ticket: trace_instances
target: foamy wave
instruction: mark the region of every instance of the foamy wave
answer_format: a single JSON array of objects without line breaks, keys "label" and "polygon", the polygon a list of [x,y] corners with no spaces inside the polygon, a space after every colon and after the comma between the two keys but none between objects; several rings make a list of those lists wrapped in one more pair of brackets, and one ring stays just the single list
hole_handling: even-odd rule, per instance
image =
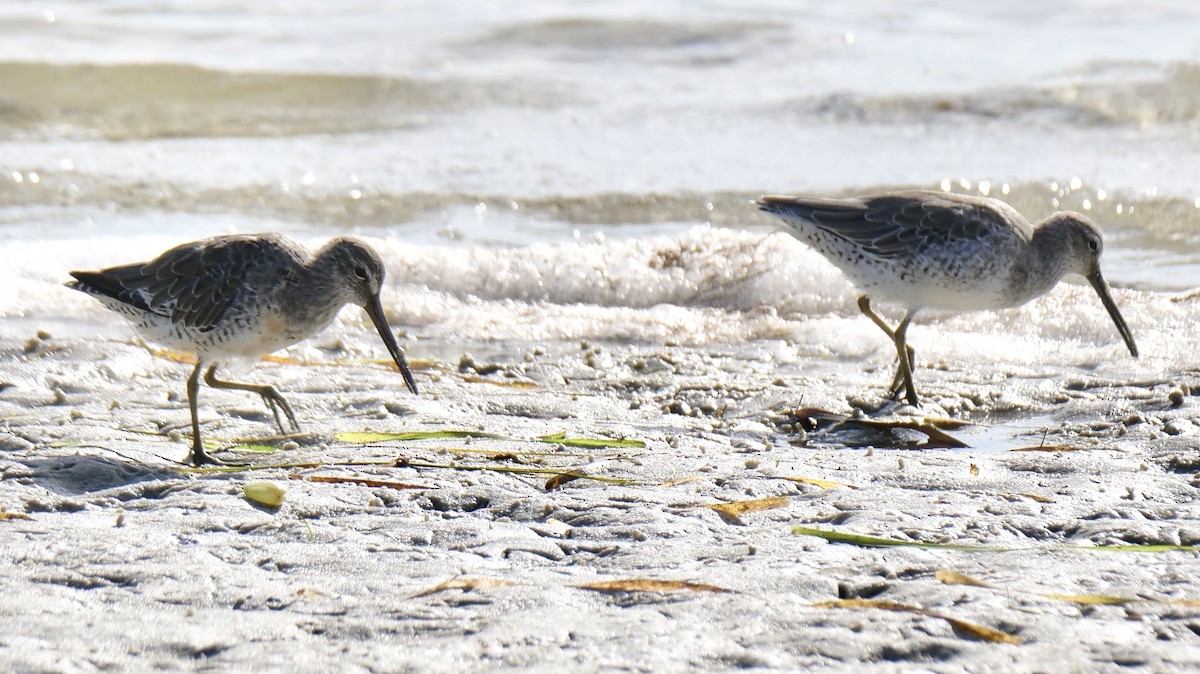
[{"label": "foamy wave", "polygon": [[505,249],[416,247],[392,240],[378,242],[386,257],[391,260],[396,283],[415,284],[463,298],[528,301],[640,308],[665,305],[740,310],[771,306],[785,313],[817,314],[846,308],[849,297],[839,272],[814,253],[785,235],[755,233],[708,227],[696,227],[679,235],[617,240],[599,237],[588,243],[543,243]]},{"label": "foamy wave", "polygon": [[[368,238],[386,259],[390,271],[383,299],[395,327],[423,340],[528,340],[590,339],[699,345],[778,339],[792,342],[801,352],[822,357],[858,358],[877,350],[885,356],[890,344],[856,309],[857,291],[823,258],[788,236],[697,226],[677,235],[612,240],[601,237],[582,243],[544,243],[500,249],[418,245],[394,238]],[[1119,337],[1090,286],[1067,283],[1026,306],[1005,311],[956,314],[921,313],[911,335],[923,357],[1038,363],[1051,351],[1066,362],[1100,363],[1126,357]],[[100,235],[47,242],[8,243],[12,262],[0,271],[0,285],[11,290],[0,297],[0,317],[111,325],[121,321],[91,299],[61,286],[69,269],[97,267],[151,257],[177,241],[165,236],[129,237]],[[1144,355],[1139,366],[1185,367],[1187,358],[1176,345],[1191,339],[1186,330],[1200,318],[1200,305],[1188,296],[1117,289],[1115,295]],[[361,331],[362,312],[345,311],[333,335]],[[880,303],[880,310],[897,317],[897,308]],[[310,246],[321,239],[301,239]]]}]

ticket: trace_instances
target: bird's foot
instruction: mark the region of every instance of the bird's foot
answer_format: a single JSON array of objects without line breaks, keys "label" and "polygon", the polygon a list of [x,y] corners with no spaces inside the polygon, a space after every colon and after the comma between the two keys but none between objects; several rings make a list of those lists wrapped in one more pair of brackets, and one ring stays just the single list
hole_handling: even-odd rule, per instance
[{"label": "bird's foot", "polygon": [[228,464],[212,456],[205,451],[202,446],[197,443],[182,463],[198,468],[207,465],[223,466]]},{"label": "bird's foot", "polygon": [[189,465],[194,468],[201,468],[205,466],[224,467],[241,467],[253,465],[248,461],[234,461],[217,459],[206,452],[202,451],[198,456],[194,450],[183,460],[183,465]]},{"label": "bird's foot", "polygon": [[281,409],[293,428],[293,432],[301,432],[301,429],[289,404],[273,387],[266,387],[259,391],[259,392],[265,403],[271,411],[277,426],[281,434],[287,435],[288,431],[284,427],[280,413]]}]

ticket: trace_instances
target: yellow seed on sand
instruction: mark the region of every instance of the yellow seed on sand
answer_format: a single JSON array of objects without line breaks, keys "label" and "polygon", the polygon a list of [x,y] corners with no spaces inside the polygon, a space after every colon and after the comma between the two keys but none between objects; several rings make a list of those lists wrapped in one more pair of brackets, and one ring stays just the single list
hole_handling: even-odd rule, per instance
[{"label": "yellow seed on sand", "polygon": [[266,481],[258,481],[247,483],[243,488],[243,493],[245,498],[256,504],[271,508],[279,508],[283,502],[285,492],[283,488],[272,482]]}]

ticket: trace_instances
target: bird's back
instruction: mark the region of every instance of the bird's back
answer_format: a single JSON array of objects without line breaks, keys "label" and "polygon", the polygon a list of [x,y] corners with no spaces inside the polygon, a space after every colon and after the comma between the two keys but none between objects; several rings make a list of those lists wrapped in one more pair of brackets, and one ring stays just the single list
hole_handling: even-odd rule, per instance
[{"label": "bird's back", "polygon": [[191,351],[227,343],[238,331],[257,330],[252,324],[259,318],[270,317],[270,305],[284,286],[297,278],[308,257],[308,253],[278,234],[220,236],[180,245],[147,262],[122,265],[95,271],[74,271],[70,274],[76,279],[67,286],[97,297],[109,308],[129,318],[147,338]]},{"label": "bird's back", "polygon": [[760,209],[778,216],[788,225],[788,232],[823,254],[863,290],[914,307],[924,306],[952,309],[980,309],[1012,305],[1003,286],[1009,269],[1028,243],[1032,230],[1027,220],[1003,201],[937,192],[909,191],[855,199],[800,198],[764,196],[758,203]]}]

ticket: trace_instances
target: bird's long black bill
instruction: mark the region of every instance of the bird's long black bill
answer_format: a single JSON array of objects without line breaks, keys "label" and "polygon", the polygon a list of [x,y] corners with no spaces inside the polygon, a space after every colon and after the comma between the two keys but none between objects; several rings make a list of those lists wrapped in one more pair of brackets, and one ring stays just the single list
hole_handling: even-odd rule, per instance
[{"label": "bird's long black bill", "polygon": [[1088,275],[1087,279],[1098,294],[1102,302],[1120,333],[1133,357],[1138,357],[1138,350],[1128,326],[1120,313],[1100,272],[1098,268],[1094,273]]},{"label": "bird's long black bill", "polygon": [[378,295],[376,295],[370,304],[365,307],[386,347],[400,371],[408,388],[414,395],[418,394],[418,389],[404,354],[398,345],[387,321]]}]

